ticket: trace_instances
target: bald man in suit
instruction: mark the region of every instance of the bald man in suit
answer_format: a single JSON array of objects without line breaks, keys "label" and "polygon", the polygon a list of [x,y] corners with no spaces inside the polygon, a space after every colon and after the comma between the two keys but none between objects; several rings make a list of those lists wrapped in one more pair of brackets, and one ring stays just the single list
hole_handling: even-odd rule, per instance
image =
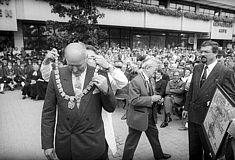
[{"label": "bald man in suit", "polygon": [[214,93],[216,89],[216,85],[219,84],[232,99],[235,100],[235,77],[234,72],[223,65],[217,62],[216,57],[218,53],[218,43],[211,41],[206,41],[202,43],[201,50],[201,56],[204,60],[204,64],[200,64],[196,66],[193,71],[193,74],[189,90],[186,99],[185,107],[183,113],[183,117],[188,116],[189,124],[188,122],[189,130],[189,160],[202,160],[204,156],[204,160],[208,160],[212,159],[205,137],[203,133],[202,125],[208,110],[211,101],[213,97]]},{"label": "bald man in suit", "polygon": [[[48,85],[42,112],[41,129],[41,133],[42,147],[47,158],[50,159],[57,159],[57,155],[60,160],[76,160],[80,159],[93,160],[104,160],[108,159],[107,148],[107,144],[105,140],[104,128],[101,115],[102,107],[108,112],[112,112],[115,110],[116,102],[115,97],[111,88],[110,83],[107,77],[107,72],[103,71],[99,71],[97,75],[95,72],[95,68],[88,65],[87,62],[86,46],[80,42],[78,43],[70,43],[65,49],[65,56],[68,66],[62,67],[57,70],[52,71]],[[85,89],[86,91],[80,100],[72,98],[80,95],[81,91]],[[55,143],[54,147],[54,131],[56,116],[57,116],[57,121]],[[89,85],[91,81],[95,85]],[[58,114],[56,115],[56,110],[58,110]],[[95,92],[95,90],[99,90],[99,92]]]}]

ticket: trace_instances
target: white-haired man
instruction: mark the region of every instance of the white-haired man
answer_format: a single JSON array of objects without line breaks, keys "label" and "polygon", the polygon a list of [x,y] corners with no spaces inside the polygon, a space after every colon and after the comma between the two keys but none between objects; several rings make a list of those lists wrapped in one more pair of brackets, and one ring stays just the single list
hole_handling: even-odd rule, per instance
[{"label": "white-haired man", "polygon": [[156,115],[157,110],[154,107],[153,103],[160,101],[162,97],[159,95],[154,95],[153,88],[150,80],[154,74],[154,73],[158,68],[159,64],[154,58],[150,58],[145,61],[142,65],[142,71],[130,82],[129,89],[130,104],[127,110],[127,124],[129,128],[129,132],[125,143],[123,156],[122,160],[132,160],[141,135],[144,130],[150,143],[154,154],[154,158],[157,160],[162,159],[167,159],[171,157],[171,155],[163,153],[158,136],[158,130],[156,124],[157,119]]}]

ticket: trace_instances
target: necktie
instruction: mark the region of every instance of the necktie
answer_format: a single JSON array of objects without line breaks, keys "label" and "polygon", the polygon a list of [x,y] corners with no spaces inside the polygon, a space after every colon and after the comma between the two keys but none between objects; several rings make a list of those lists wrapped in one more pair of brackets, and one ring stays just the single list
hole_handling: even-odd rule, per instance
[{"label": "necktie", "polygon": [[149,89],[149,93],[152,97],[153,93],[153,87],[151,83],[151,82],[150,78],[147,82],[147,84]]},{"label": "necktie", "polygon": [[201,76],[200,86],[200,88],[205,81],[207,77],[207,70],[208,66],[207,65],[204,67],[204,71],[202,77]]},{"label": "necktie", "polygon": [[74,89],[75,93],[75,95],[76,93],[77,95],[82,88],[81,87],[81,81],[80,77],[81,76],[75,78],[75,86],[74,84],[75,90]]}]

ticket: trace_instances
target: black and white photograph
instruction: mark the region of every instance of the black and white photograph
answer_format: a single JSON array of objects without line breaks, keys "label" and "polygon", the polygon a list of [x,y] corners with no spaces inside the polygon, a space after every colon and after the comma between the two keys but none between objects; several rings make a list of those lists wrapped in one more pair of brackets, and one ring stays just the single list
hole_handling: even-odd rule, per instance
[{"label": "black and white photograph", "polygon": [[235,0],[0,0],[0,160],[235,160]]}]

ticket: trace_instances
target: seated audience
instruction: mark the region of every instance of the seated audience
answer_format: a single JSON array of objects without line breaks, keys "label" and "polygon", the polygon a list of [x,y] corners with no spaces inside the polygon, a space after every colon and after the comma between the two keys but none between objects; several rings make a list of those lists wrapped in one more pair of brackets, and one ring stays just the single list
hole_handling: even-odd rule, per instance
[{"label": "seated audience", "polygon": [[166,95],[164,101],[164,120],[160,127],[162,128],[167,126],[169,122],[173,121],[172,120],[171,117],[173,106],[177,108],[178,107],[182,107],[184,102],[185,84],[180,78],[180,74],[179,71],[175,71],[173,74],[173,79],[168,82],[166,88]]}]

